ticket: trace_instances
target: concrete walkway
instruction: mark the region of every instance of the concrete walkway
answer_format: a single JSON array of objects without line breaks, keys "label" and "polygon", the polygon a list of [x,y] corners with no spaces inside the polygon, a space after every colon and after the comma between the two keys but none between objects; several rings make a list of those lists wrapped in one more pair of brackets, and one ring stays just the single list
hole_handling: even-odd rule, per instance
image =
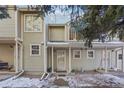
[{"label": "concrete walkway", "polygon": [[11,77],[15,75],[13,74],[0,74],[0,81],[2,81]]},{"label": "concrete walkway", "polygon": [[118,71],[110,71],[112,72],[108,72],[106,73],[111,74],[118,77],[123,78],[124,78],[124,72]]}]

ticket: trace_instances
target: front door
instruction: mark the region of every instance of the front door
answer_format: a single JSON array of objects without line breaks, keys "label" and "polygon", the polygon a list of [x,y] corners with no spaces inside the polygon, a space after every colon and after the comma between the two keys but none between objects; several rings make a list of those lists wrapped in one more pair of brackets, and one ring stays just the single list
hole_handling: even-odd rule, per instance
[{"label": "front door", "polygon": [[66,71],[66,51],[64,50],[57,50],[57,71]]}]

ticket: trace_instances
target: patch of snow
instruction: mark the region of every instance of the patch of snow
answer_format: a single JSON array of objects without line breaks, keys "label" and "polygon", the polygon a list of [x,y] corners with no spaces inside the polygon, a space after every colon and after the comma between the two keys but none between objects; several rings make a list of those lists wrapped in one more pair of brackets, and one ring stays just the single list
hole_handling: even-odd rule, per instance
[{"label": "patch of snow", "polygon": [[24,87],[22,88],[28,87],[26,88],[33,87],[39,87],[37,88],[44,87],[49,87],[50,84],[49,84],[48,80],[44,80],[40,81],[40,79],[35,78],[31,79],[29,78],[22,77],[18,78],[14,80],[11,78],[7,80],[0,82],[0,87],[14,87],[12,88],[19,87]]},{"label": "patch of snow", "polygon": [[[69,87],[75,87],[73,88],[80,87],[121,87],[122,84],[124,87],[124,79],[122,78],[120,78],[116,76],[114,76],[110,74],[77,74],[73,76],[57,77],[57,78],[61,78],[68,82]],[[47,87],[45,88],[50,87],[54,88],[61,87],[56,85],[55,86],[54,82],[56,78],[55,76],[51,77],[48,78],[48,79],[40,81],[40,79],[36,78],[34,78],[30,79],[32,78],[21,77],[14,80],[11,78],[0,82],[0,87],[10,87],[14,88],[21,87],[25,88],[25,87],[29,88],[30,87],[38,87],[36,88]]]},{"label": "patch of snow", "polygon": [[124,85],[124,79],[118,77],[110,74],[99,74],[95,75],[95,77],[101,80],[106,82],[107,83],[111,83],[120,84]]}]

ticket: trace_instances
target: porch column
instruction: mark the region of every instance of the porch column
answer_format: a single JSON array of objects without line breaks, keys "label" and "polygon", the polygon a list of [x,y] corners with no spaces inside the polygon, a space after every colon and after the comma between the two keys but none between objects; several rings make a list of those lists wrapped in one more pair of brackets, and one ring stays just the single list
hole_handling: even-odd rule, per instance
[{"label": "porch column", "polygon": [[46,40],[47,42],[46,38],[47,40],[47,35],[45,34],[47,34],[46,30],[47,32],[46,27],[44,23],[44,72],[47,72],[47,44]]},{"label": "porch column", "polygon": [[47,72],[47,48],[48,47],[44,46],[44,72]]},{"label": "porch column", "polygon": [[124,72],[124,46],[122,46],[122,72]]},{"label": "porch column", "polygon": [[15,70],[17,74],[18,72],[18,44],[16,40],[15,52]]},{"label": "porch column", "polygon": [[117,50],[115,53],[115,68],[119,69],[118,68],[118,64],[117,59]]},{"label": "porch column", "polygon": [[23,70],[23,46],[21,44],[20,51],[20,62],[21,70]]},{"label": "porch column", "polygon": [[69,47],[69,73],[71,73],[71,47]]},{"label": "porch column", "polygon": [[54,53],[53,49],[53,45],[52,47],[52,74],[54,71],[54,56],[53,51]]},{"label": "porch column", "polygon": [[105,72],[109,71],[107,70],[108,66],[107,57],[107,45],[105,48]]}]

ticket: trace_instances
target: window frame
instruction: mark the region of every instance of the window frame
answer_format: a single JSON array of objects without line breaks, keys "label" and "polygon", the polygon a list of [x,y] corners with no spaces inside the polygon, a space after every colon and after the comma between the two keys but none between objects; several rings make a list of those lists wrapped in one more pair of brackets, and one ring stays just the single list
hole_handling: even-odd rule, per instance
[{"label": "window frame", "polygon": [[[37,33],[38,32],[42,32],[42,19],[41,22],[40,27],[40,31],[33,31],[35,30],[31,31],[26,31],[25,26],[26,28],[25,22],[26,24],[26,20],[25,17],[28,16],[33,16],[31,17],[38,15],[36,14],[24,14],[24,20],[23,18],[24,22],[24,32],[32,32]],[[33,29],[33,25],[32,23],[32,27]],[[32,21],[33,21],[33,20],[32,19]]]},{"label": "window frame", "polygon": [[[122,60],[123,58],[122,53],[119,53],[118,56],[118,60]],[[120,57],[121,54],[121,59]]]},{"label": "window frame", "polygon": [[[69,36],[69,41],[77,41],[77,32],[75,31],[69,30],[69,34],[68,38]],[[72,37],[73,39],[70,38]],[[69,29],[70,29],[70,28],[69,27]],[[74,35],[72,35],[72,34],[73,34]]]},{"label": "window frame", "polygon": [[[79,49],[74,49],[73,52],[73,59],[81,59],[81,50]],[[78,51],[80,52],[80,57],[79,58],[75,58],[75,54],[77,50]]]},{"label": "window frame", "polygon": [[[87,50],[87,59],[94,59],[95,57],[95,51],[93,50]],[[89,57],[89,53],[88,55],[89,52],[93,52],[93,57]]]},{"label": "window frame", "polygon": [[[41,56],[41,44],[30,44],[30,56]],[[39,54],[32,54],[32,46],[34,45],[38,45],[39,47]]]}]

